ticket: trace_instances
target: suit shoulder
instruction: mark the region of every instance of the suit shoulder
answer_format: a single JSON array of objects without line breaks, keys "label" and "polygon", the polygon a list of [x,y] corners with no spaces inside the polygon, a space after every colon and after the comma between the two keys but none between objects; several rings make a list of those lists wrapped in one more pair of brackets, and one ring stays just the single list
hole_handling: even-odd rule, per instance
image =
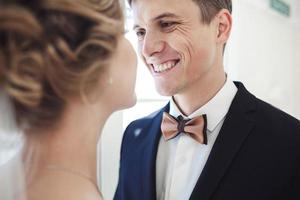
[{"label": "suit shoulder", "polygon": [[274,130],[274,131],[279,130],[285,130],[285,132],[293,132],[298,135],[299,138],[300,136],[300,121],[294,117],[289,114],[270,104],[266,102],[259,99],[258,98],[257,104],[259,112],[259,118],[261,119],[262,123],[269,124],[270,124],[270,128]]}]

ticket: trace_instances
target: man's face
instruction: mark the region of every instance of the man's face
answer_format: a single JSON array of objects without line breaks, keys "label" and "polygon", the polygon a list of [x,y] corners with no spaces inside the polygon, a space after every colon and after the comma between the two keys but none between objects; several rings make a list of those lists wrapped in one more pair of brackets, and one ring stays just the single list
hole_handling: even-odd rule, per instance
[{"label": "man's face", "polygon": [[208,78],[208,73],[215,65],[217,30],[217,26],[214,20],[208,25],[202,23],[199,7],[191,0],[135,0],[132,5],[135,22],[134,29],[138,38],[138,42],[139,52],[144,61],[154,78],[156,87],[158,91],[161,95],[171,96],[176,94],[183,93],[190,88]]}]

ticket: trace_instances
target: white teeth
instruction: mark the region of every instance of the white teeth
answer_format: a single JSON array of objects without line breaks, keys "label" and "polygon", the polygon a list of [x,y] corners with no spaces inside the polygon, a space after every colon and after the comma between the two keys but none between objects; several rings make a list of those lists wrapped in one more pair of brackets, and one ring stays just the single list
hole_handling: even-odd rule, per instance
[{"label": "white teeth", "polygon": [[154,70],[156,72],[163,72],[173,67],[174,67],[176,62],[174,61],[170,61],[160,64],[153,64]]}]

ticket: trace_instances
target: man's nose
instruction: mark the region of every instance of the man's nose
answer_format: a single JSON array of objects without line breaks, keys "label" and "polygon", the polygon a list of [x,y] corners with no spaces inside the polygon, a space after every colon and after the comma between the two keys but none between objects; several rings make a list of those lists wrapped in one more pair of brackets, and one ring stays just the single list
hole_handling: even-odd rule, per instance
[{"label": "man's nose", "polygon": [[161,35],[156,34],[152,32],[147,32],[145,35],[142,45],[142,53],[144,57],[150,57],[157,53],[162,52],[164,48],[164,43],[162,39]]}]

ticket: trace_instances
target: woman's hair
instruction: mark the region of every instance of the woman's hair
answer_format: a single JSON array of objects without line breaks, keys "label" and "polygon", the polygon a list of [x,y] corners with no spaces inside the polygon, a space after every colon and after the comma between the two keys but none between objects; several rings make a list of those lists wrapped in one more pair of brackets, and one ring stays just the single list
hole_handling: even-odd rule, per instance
[{"label": "woman's hair", "polygon": [[69,99],[76,98],[89,93],[95,86],[101,75],[107,69],[117,44],[118,38],[123,31],[123,14],[119,4],[119,0],[0,0],[0,86],[12,100],[19,125],[24,125],[34,128],[40,128],[54,124],[61,116]]}]

